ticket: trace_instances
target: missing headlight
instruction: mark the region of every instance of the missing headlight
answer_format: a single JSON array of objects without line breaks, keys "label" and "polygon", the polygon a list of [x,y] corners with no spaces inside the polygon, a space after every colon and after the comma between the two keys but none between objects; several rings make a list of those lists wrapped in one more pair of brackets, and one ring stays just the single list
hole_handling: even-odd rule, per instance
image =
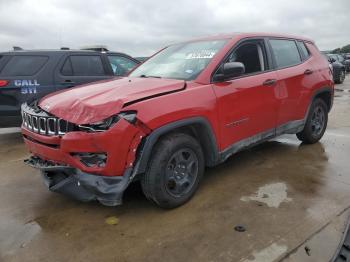
[{"label": "missing headlight", "polygon": [[137,112],[135,111],[128,111],[124,112],[121,112],[118,116],[122,118],[132,124],[135,124],[136,120],[136,118]]},{"label": "missing headlight", "polygon": [[137,112],[135,111],[126,111],[118,114],[119,115],[112,116],[104,120],[95,123],[80,125],[78,126],[81,131],[94,132],[102,132],[107,130],[120,120],[122,118],[132,124],[135,124],[136,120],[136,116]]},{"label": "missing headlight", "polygon": [[119,116],[112,116],[102,121],[96,122],[96,123],[80,125],[78,126],[81,131],[94,132],[102,132],[107,130],[112,126],[120,120]]}]

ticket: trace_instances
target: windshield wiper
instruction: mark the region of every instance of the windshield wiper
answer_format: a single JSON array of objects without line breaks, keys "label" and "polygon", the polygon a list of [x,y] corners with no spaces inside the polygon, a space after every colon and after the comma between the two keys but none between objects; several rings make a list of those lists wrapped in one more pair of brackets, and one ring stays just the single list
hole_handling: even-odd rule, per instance
[{"label": "windshield wiper", "polygon": [[139,76],[142,78],[162,78],[160,76],[156,76],[142,74],[142,75]]}]

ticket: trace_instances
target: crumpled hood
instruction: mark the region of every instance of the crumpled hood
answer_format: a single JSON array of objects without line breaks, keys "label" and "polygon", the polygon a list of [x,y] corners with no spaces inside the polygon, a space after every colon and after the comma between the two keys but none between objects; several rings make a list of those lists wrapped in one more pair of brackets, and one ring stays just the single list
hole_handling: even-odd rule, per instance
[{"label": "crumpled hood", "polygon": [[126,103],[130,103],[160,95],[181,90],[185,88],[185,81],[181,80],[150,78],[129,78],[125,77],[116,79],[101,81],[69,89],[56,92],[49,95],[40,100],[39,105],[42,109],[51,114],[75,124],[87,124],[97,122],[105,119],[120,112],[123,107]]}]

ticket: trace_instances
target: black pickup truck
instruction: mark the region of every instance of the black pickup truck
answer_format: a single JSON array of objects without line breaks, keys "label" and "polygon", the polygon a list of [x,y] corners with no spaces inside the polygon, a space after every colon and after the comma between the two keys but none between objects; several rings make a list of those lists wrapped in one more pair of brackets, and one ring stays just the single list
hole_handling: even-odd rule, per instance
[{"label": "black pickup truck", "polygon": [[23,102],[29,102],[42,97],[52,92],[82,84],[100,80],[109,79],[118,76],[123,76],[141,62],[123,53],[109,51],[104,48],[87,48],[84,50],[70,50],[66,48],[58,50],[19,50],[0,53],[0,127],[12,127],[21,125],[20,109]]}]

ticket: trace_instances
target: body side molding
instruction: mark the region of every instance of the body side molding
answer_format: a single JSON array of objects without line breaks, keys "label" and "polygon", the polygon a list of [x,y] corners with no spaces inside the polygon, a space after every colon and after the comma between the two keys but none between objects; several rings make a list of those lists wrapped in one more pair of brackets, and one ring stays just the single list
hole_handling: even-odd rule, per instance
[{"label": "body side molding", "polygon": [[238,152],[252,147],[259,144],[267,141],[277,136],[284,134],[294,134],[301,131],[304,127],[306,119],[304,119],[291,121],[287,123],[283,124],[279,126],[275,129],[270,129],[257,134],[239,141],[233,144],[224,150],[220,152],[220,158],[219,163],[223,162],[232,155]]}]

